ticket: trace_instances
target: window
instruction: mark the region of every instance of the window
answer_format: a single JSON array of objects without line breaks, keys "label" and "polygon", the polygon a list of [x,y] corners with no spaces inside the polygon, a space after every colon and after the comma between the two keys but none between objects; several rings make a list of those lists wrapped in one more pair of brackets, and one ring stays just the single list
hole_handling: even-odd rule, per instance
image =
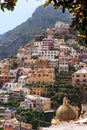
[{"label": "window", "polygon": [[32,105],[30,103],[30,108],[32,108]]},{"label": "window", "polygon": [[38,84],[40,84],[40,81],[38,81]]},{"label": "window", "polygon": [[40,100],[42,104],[42,102],[44,100]]},{"label": "window", "polygon": [[36,77],[36,74],[34,74],[34,77]]},{"label": "window", "polygon": [[36,104],[33,104],[34,109],[36,106]]},{"label": "window", "polygon": [[65,70],[68,70],[67,66],[66,68],[65,66]]},{"label": "window", "polygon": [[50,75],[51,80],[52,79],[52,75]]},{"label": "window", "polygon": [[77,79],[76,82],[79,82],[81,80]]},{"label": "window", "polygon": [[38,77],[41,77],[41,74],[38,74]]},{"label": "window", "polygon": [[46,82],[43,81],[42,83],[44,84]]},{"label": "window", "polygon": [[86,82],[86,79],[83,79],[83,82]]},{"label": "window", "polygon": [[79,75],[76,75],[76,77],[79,77]]},{"label": "window", "polygon": [[83,77],[86,77],[84,74]]}]

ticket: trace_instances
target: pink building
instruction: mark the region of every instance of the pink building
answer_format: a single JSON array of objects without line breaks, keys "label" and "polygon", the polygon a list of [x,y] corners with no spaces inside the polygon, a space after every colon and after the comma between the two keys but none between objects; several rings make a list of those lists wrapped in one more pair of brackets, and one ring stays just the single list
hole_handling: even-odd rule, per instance
[{"label": "pink building", "polygon": [[54,48],[54,42],[53,38],[47,39],[49,38],[45,38],[44,40],[43,38],[42,44],[42,48],[43,50],[52,49]]},{"label": "pink building", "polygon": [[84,86],[82,85],[87,86],[87,68],[82,68],[84,69],[81,69],[73,73],[72,78],[72,83],[73,85],[78,84]]}]

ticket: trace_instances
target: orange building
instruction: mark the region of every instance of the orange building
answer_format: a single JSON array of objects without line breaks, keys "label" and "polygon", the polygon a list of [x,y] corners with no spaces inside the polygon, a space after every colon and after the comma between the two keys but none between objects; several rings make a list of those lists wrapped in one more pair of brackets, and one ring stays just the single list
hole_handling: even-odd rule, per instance
[{"label": "orange building", "polygon": [[47,87],[45,88],[46,87],[41,88],[43,87],[32,87],[31,90],[31,92],[29,93],[37,95],[45,94],[47,91]]},{"label": "orange building", "polygon": [[41,68],[39,69],[31,70],[30,74],[31,72],[31,76],[28,77],[28,81],[31,83],[46,83],[53,84],[55,80],[55,69],[53,68]]}]

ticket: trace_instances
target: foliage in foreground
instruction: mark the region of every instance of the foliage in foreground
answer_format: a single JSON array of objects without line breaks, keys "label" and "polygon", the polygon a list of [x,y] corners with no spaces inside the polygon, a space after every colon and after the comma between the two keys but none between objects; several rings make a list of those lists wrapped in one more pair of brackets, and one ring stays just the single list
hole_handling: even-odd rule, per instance
[{"label": "foliage in foreground", "polygon": [[44,6],[46,7],[47,6],[53,2],[55,4],[53,5],[55,9],[59,9],[57,8],[62,7],[62,12],[64,13],[67,8],[71,14],[73,14],[72,22],[71,26],[75,29],[73,30],[77,30],[79,33],[78,35],[79,39],[79,43],[84,43],[82,44],[87,45],[87,6],[86,2],[87,2],[86,0],[48,0],[46,1]]},{"label": "foliage in foreground", "polygon": [[[28,123],[32,124],[33,128],[36,129],[38,129],[36,128],[40,125],[41,126],[49,126],[52,118],[53,118],[54,112],[49,112],[45,113],[44,111],[33,111],[32,109],[26,108],[28,109],[20,108],[17,110],[17,114],[20,115],[20,119],[17,118],[18,120]],[[40,119],[40,123],[39,121]]]}]

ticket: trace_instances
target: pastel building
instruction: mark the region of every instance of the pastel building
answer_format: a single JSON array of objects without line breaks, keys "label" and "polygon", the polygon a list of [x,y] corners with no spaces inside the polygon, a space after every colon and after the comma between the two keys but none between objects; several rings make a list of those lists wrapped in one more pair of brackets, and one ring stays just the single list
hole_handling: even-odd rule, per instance
[{"label": "pastel building", "polygon": [[2,95],[4,94],[0,95],[0,103],[6,104],[8,102],[9,96],[10,95]]},{"label": "pastel building", "polygon": [[54,68],[41,68],[39,69],[35,69],[30,71],[30,75],[31,74],[28,78],[28,82],[31,83],[35,83],[33,84],[40,83],[46,83],[53,84],[55,80],[55,72],[54,74],[55,70]]},{"label": "pastel building", "polygon": [[42,47],[43,50],[53,49],[54,47],[54,39],[52,38],[45,38],[41,41],[43,42]]},{"label": "pastel building", "polygon": [[25,46],[26,47],[20,47],[18,50],[17,58],[20,60],[31,59],[31,49],[30,48]]},{"label": "pastel building", "polygon": [[3,127],[4,129],[2,130],[20,130],[18,129],[25,130],[32,130],[32,125],[31,124],[27,124],[22,122],[20,125],[20,122],[15,118],[11,118],[13,119],[5,120],[5,124],[4,122]]},{"label": "pastel building", "polygon": [[25,98],[24,102],[22,102],[20,103],[20,107],[25,107],[32,108],[34,110],[44,110],[44,111],[52,109],[51,108],[51,99],[50,98],[42,97],[38,95],[26,95]]},{"label": "pastel building", "polygon": [[59,49],[59,40],[58,39],[54,39],[54,49]]},{"label": "pastel building", "polygon": [[42,46],[43,42],[41,41],[37,41],[33,43],[35,44],[34,45],[35,47]]},{"label": "pastel building", "polygon": [[61,55],[66,54],[69,52],[70,52],[70,47],[62,45],[60,45],[60,54],[63,54]]},{"label": "pastel building", "polygon": [[75,85],[76,84],[83,85],[87,86],[87,68],[83,68],[73,73],[72,78],[72,84]]},{"label": "pastel building", "polygon": [[54,59],[59,55],[59,51],[57,50],[49,50],[47,51],[39,51],[38,57],[39,56],[40,57],[44,57],[48,59]]},{"label": "pastel building", "polygon": [[67,56],[60,56],[59,58],[58,65],[59,71],[58,69],[59,73],[64,72],[68,72],[69,70],[69,64],[68,66],[69,57]]}]

